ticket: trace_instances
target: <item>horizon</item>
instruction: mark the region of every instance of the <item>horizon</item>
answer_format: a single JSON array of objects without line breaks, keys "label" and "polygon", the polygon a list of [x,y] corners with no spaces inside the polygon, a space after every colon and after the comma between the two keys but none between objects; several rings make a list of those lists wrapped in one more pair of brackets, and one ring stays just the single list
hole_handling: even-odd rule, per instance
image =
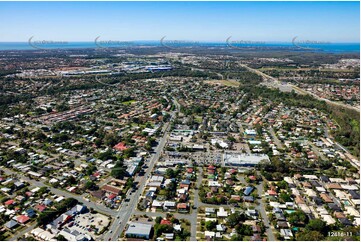
[{"label": "horizon", "polygon": [[[186,39],[188,40],[175,40],[171,39],[173,40],[166,40],[169,41],[194,41],[198,43],[222,43],[227,44],[227,42],[225,41],[211,40],[202,40],[202,41]],[[274,44],[280,44],[278,43],[287,44],[292,44],[292,40],[290,41],[269,41],[265,40],[267,41],[262,41],[265,43],[249,43],[247,44],[255,45],[259,45],[271,43]],[[343,41],[345,42],[339,42],[319,43],[314,43],[317,45],[341,44],[360,44],[360,40],[359,42],[349,42]],[[65,42],[70,43],[94,43],[94,39],[93,41],[87,40],[71,40]],[[160,43],[160,40],[152,39],[154,40],[148,39],[150,40],[128,40],[126,41],[137,42],[156,42]],[[0,43],[22,43],[29,44],[29,41],[0,41]],[[106,40],[109,41],[123,41],[121,40]],[[256,40],[247,40],[250,41],[258,41]],[[53,41],[51,40],[44,40],[45,41]],[[39,40],[39,41],[43,41],[43,40]],[[183,43],[178,43],[181,44]]]}]

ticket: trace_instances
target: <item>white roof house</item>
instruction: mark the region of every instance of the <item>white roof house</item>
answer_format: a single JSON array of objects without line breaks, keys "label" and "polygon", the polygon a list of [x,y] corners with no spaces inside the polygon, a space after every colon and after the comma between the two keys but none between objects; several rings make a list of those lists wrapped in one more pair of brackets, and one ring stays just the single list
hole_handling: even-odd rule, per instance
[{"label": "white roof house", "polygon": [[215,232],[211,231],[205,231],[204,234],[205,232],[205,237],[209,237],[213,238],[215,236]]},{"label": "white roof house", "polygon": [[355,207],[346,206],[345,209],[346,207],[345,211],[346,209],[345,213],[352,216],[359,217],[360,217],[360,215],[359,211],[354,208]]},{"label": "white roof house", "polygon": [[326,222],[327,225],[330,225],[336,223],[335,219],[332,219],[334,218],[330,215],[321,215],[321,219]]},{"label": "white roof house", "polygon": [[217,217],[228,217],[228,212],[223,209],[225,208],[221,207],[220,207],[218,212],[217,210]]},{"label": "white roof house", "polygon": [[163,206],[163,202],[157,200],[153,200],[152,205],[152,207],[162,207]]},{"label": "white roof house", "polygon": [[221,187],[222,185],[217,182],[219,181],[208,181],[208,186],[211,187]]}]

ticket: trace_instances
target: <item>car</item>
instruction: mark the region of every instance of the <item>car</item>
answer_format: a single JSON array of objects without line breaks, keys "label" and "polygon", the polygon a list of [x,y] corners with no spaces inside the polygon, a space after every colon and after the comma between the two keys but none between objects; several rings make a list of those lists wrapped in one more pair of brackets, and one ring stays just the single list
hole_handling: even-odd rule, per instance
[{"label": "car", "polygon": [[117,218],[118,219],[121,217],[118,215]]},{"label": "car", "polygon": [[121,224],[121,221],[119,221],[119,224]]},{"label": "car", "polygon": [[109,233],[112,233],[114,231],[110,230]]}]

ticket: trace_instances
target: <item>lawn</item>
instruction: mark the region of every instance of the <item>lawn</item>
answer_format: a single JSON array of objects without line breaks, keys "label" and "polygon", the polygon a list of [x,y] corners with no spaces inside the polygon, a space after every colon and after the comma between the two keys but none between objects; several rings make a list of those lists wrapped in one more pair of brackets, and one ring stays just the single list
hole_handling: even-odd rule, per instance
[{"label": "lawn", "polygon": [[125,105],[130,105],[135,102],[137,101],[134,100],[131,100],[127,101],[121,103]]}]

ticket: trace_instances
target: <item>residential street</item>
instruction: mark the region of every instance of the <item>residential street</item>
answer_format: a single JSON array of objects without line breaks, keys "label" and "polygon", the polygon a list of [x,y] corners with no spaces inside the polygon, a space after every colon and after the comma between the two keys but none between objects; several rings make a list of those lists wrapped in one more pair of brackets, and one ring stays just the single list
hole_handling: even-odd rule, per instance
[{"label": "residential street", "polygon": [[257,200],[259,203],[260,204],[256,205],[256,209],[259,211],[262,218],[264,224],[266,228],[266,232],[268,241],[276,241],[276,239],[272,231],[271,225],[268,218],[265,208],[265,206],[262,200],[262,196],[263,192],[264,182],[263,182],[256,186],[258,192],[258,196],[261,197]]},{"label": "residential street", "polygon": [[[160,139],[158,145],[155,150],[154,154],[149,161],[147,170],[144,176],[140,180],[138,189],[132,195],[128,194],[127,197],[131,200],[128,202],[123,202],[117,212],[114,220],[109,228],[109,231],[102,236],[106,240],[112,239],[113,241],[118,240],[128,221],[132,214],[135,210],[145,187],[146,182],[150,176],[155,164],[159,159],[163,151],[167,138],[170,126],[170,121],[164,125],[163,131],[164,135]],[[173,100],[176,106],[179,111],[179,104],[174,100]],[[171,119],[172,120],[177,112],[173,112]],[[114,211],[113,216],[114,218]]]}]

